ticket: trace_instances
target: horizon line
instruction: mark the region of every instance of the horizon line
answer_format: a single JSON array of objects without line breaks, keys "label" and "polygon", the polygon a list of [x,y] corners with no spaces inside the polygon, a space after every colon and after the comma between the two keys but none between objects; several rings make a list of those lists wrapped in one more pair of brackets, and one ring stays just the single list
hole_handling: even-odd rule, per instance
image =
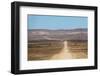
[{"label": "horizon line", "polygon": [[[44,27],[44,30],[70,30],[74,29],[72,30],[77,29],[89,29],[87,28],[74,28],[62,29],[45,29]],[[36,28],[31,28],[33,29],[29,29],[27,30],[37,29],[38,31],[39,27],[38,29]],[[40,27],[40,29],[41,29],[41,28]]]}]

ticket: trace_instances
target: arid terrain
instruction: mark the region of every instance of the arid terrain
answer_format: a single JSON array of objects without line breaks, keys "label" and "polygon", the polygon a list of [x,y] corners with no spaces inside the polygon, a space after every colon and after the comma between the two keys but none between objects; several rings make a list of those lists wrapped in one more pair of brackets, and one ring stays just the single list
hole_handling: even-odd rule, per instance
[{"label": "arid terrain", "polygon": [[40,30],[41,29],[37,30],[29,30],[28,35],[28,59],[29,61],[34,60],[52,60],[67,59],[83,59],[88,57],[88,47],[87,43],[88,45],[87,40],[87,29],[81,29],[65,30],[42,30],[44,29]]}]

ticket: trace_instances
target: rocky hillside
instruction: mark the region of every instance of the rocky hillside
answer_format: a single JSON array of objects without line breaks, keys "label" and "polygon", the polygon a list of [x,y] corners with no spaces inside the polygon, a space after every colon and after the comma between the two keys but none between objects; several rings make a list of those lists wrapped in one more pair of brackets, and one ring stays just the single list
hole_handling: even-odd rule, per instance
[{"label": "rocky hillside", "polygon": [[41,29],[34,29],[28,30],[28,39],[29,41],[36,40],[87,40],[87,32],[88,30],[86,28],[82,29],[84,28],[80,28],[78,29],[63,29],[55,30]]}]

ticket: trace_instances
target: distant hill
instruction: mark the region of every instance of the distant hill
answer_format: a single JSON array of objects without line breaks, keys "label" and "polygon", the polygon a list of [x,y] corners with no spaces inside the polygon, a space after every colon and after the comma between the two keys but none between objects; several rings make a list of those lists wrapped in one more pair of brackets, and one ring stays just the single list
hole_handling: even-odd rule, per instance
[{"label": "distant hill", "polygon": [[88,30],[86,28],[82,29],[84,28],[79,28],[77,29],[60,29],[56,30],[44,29],[34,29],[28,30],[28,39],[29,41],[36,40],[87,40],[87,32]]}]

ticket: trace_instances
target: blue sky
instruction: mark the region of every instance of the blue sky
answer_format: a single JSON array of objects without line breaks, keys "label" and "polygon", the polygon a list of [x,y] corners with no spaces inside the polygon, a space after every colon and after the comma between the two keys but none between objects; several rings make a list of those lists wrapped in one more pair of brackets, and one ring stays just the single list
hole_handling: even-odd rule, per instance
[{"label": "blue sky", "polygon": [[87,28],[88,24],[88,17],[73,16],[57,16],[43,15],[28,15],[28,29],[67,29],[82,28]]}]

